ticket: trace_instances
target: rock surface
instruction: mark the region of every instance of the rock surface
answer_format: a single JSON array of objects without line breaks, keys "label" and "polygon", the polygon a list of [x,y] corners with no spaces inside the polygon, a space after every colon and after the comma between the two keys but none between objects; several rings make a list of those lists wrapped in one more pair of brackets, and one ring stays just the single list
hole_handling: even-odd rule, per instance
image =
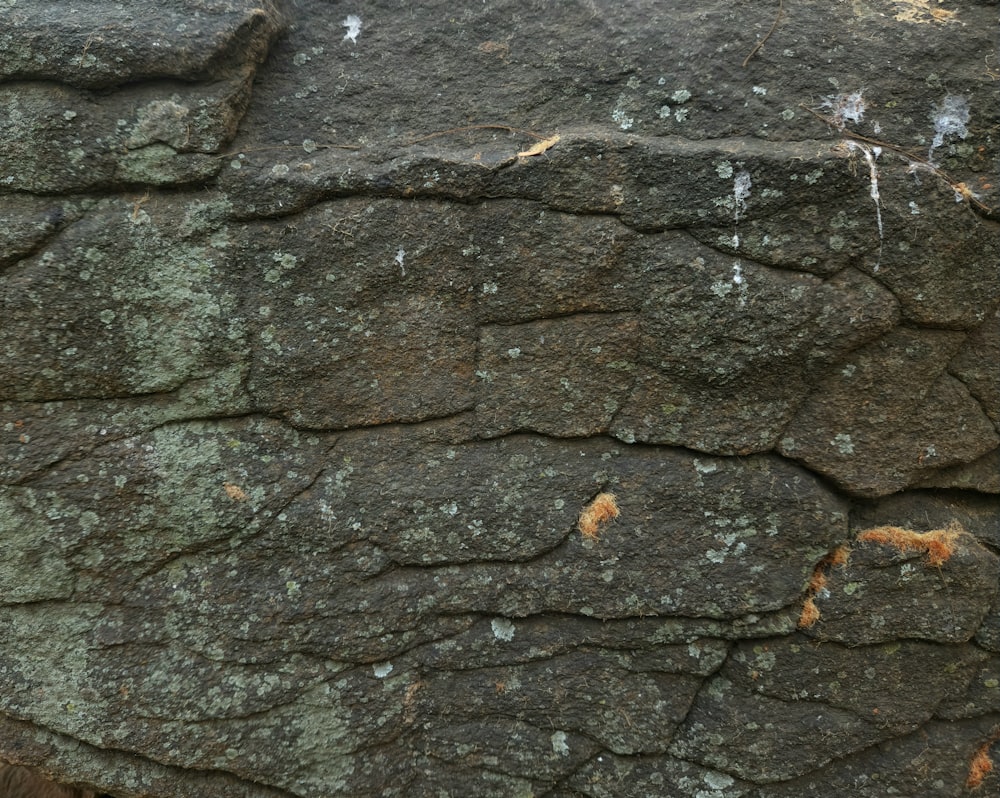
[{"label": "rock surface", "polygon": [[[721,2],[542,5],[499,0],[474,5],[170,0],[154,5],[0,0],[0,354],[0,757],[119,798],[494,795],[800,798],[817,794],[955,796],[998,787],[981,763],[1000,753],[1000,324],[1000,153],[992,4],[895,0],[748,7]],[[612,492],[620,513],[589,532],[577,520],[594,498]],[[932,530],[951,530],[946,558],[914,542]],[[915,537],[873,538],[884,527]]]}]

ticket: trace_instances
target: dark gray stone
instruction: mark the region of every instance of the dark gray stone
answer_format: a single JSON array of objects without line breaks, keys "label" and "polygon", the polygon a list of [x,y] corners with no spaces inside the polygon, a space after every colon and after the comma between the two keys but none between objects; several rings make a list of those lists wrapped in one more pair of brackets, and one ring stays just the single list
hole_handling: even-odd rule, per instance
[{"label": "dark gray stone", "polygon": [[[170,0],[157,5],[0,0],[0,721],[0,757],[119,798],[330,798],[334,796],[679,796],[683,798],[798,798],[823,794],[957,798],[998,739],[1000,400],[997,387],[1000,219],[994,3],[729,4],[487,3]],[[964,527],[946,560],[855,539],[868,528],[941,529]],[[619,510],[581,533],[580,512],[611,492]]]}]

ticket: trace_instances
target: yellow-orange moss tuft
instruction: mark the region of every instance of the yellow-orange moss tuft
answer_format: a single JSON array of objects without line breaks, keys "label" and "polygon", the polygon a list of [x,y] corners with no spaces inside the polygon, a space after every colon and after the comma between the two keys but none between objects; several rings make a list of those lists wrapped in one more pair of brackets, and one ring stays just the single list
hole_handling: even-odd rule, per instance
[{"label": "yellow-orange moss tuft", "polygon": [[239,502],[247,501],[249,498],[248,494],[239,486],[234,483],[226,481],[228,482],[223,482],[223,488],[228,497]]},{"label": "yellow-orange moss tuft", "polygon": [[983,782],[994,770],[994,764],[990,756],[990,747],[1000,739],[1000,727],[997,727],[983,745],[976,751],[970,763],[969,771],[966,781],[966,788],[975,789],[981,786]]},{"label": "yellow-orange moss tuft", "polygon": [[844,544],[833,550],[825,559],[826,563],[831,567],[836,566],[846,566],[851,554],[851,549],[849,545]]},{"label": "yellow-orange moss tuft", "polygon": [[923,552],[926,556],[928,565],[939,567],[953,555],[957,547],[957,540],[964,531],[958,522],[952,522],[947,528],[921,533],[893,526],[880,526],[860,533],[856,539],[861,542],[870,542],[893,547],[902,552],[913,551]]},{"label": "yellow-orange moss tuft", "polygon": [[836,565],[845,566],[849,558],[851,550],[849,546],[844,544],[825,555],[816,566],[806,587],[806,596],[798,623],[798,628],[810,628],[819,620],[821,614],[815,599],[826,587],[828,579],[827,575],[830,568]]},{"label": "yellow-orange moss tuft", "polygon": [[798,622],[798,628],[810,628],[820,619],[820,611],[816,603],[813,595],[809,595],[804,602]]},{"label": "yellow-orange moss tuft", "polygon": [[599,536],[599,530],[601,525],[620,516],[620,512],[614,493],[602,492],[596,496],[592,502],[583,509],[578,520],[578,529],[585,538],[597,540]]},{"label": "yellow-orange moss tuft", "polygon": [[810,596],[814,596],[827,586],[827,578],[825,570],[822,562],[814,571],[807,586],[807,589]]}]

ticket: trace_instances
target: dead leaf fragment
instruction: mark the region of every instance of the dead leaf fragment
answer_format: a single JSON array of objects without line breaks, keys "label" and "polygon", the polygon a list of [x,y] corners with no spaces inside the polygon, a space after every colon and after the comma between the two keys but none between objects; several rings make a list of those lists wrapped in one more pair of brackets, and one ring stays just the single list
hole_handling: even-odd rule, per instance
[{"label": "dead leaf fragment", "polygon": [[559,133],[538,142],[528,149],[518,153],[518,158],[525,158],[543,154],[561,140]]}]

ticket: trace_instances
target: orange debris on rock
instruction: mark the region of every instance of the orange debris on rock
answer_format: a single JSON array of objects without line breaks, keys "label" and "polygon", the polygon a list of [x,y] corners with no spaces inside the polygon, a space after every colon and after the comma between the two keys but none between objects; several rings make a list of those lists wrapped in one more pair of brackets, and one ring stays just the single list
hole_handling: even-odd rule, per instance
[{"label": "orange debris on rock", "polygon": [[247,501],[249,498],[248,494],[239,486],[234,483],[226,481],[227,482],[223,482],[223,488],[228,497],[239,502]]},{"label": "orange debris on rock", "polygon": [[820,618],[820,610],[814,598],[827,586],[827,574],[830,568],[837,565],[842,566],[846,565],[851,551],[847,544],[843,544],[827,554],[820,561],[815,568],[806,589],[806,596],[798,622],[797,626],[801,629],[812,627]]},{"label": "orange debris on rock", "polygon": [[953,522],[945,528],[921,533],[893,526],[881,526],[867,530],[859,534],[857,538],[858,542],[870,542],[893,547],[902,552],[916,551],[925,553],[928,565],[939,567],[953,555],[957,547],[957,540],[964,531],[960,524]]},{"label": "orange debris on rock", "polygon": [[599,536],[599,526],[618,517],[620,513],[615,494],[604,492],[597,495],[592,502],[583,509],[578,520],[578,528],[584,537],[593,540],[597,540]]},{"label": "orange debris on rock", "polygon": [[971,761],[968,776],[966,780],[966,787],[970,789],[978,788],[994,769],[994,764],[990,756],[990,747],[1000,739],[1000,727],[997,727],[986,741],[975,753]]},{"label": "orange debris on rock", "polygon": [[820,611],[816,603],[813,595],[809,595],[804,602],[797,626],[801,629],[812,627],[820,618]]}]

